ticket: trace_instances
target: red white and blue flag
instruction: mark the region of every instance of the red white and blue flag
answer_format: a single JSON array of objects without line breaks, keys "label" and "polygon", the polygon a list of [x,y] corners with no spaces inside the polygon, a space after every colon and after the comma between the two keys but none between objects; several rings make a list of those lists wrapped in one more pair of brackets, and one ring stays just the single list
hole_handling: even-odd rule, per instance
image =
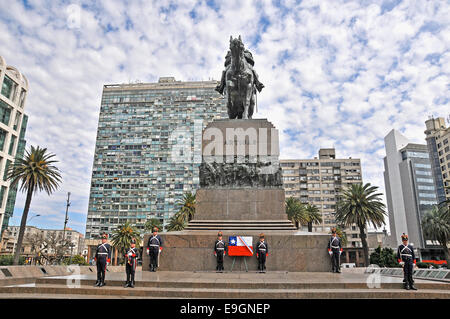
[{"label": "red white and blue flag", "polygon": [[229,236],[228,255],[231,256],[253,256],[252,240],[252,236]]}]

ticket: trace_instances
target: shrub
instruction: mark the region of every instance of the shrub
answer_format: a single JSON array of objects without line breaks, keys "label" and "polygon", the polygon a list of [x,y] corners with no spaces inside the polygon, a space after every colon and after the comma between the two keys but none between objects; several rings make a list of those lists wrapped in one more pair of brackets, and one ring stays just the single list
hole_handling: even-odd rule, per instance
[{"label": "shrub", "polygon": [[[6,266],[13,265],[13,261],[14,257],[13,255],[1,255],[0,258],[0,266]],[[24,265],[25,261],[25,257],[21,256],[20,255],[19,261],[19,265]]]}]

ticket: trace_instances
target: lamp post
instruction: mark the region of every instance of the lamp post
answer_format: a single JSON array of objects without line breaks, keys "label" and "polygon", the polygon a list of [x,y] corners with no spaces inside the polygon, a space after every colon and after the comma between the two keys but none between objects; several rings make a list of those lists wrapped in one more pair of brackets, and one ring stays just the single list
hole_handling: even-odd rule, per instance
[{"label": "lamp post", "polygon": [[63,242],[65,239],[65,233],[66,227],[68,220],[68,208],[69,208],[71,203],[69,202],[71,193],[69,191],[68,193],[66,208],[65,219],[64,223],[63,236]]}]

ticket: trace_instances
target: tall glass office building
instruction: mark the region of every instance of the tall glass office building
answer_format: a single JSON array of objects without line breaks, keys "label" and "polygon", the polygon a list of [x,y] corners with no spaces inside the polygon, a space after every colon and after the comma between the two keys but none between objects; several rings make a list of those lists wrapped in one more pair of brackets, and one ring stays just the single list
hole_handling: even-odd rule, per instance
[{"label": "tall glass office building", "polygon": [[0,56],[0,222],[2,233],[8,226],[9,220],[13,214],[17,190],[17,186],[10,187],[10,181],[7,180],[7,172],[9,167],[13,164],[16,157],[23,157],[26,143],[24,139],[27,125],[28,118],[24,111],[25,104],[28,91],[28,80],[19,70],[12,66],[6,64],[4,58]]},{"label": "tall glass office building", "polygon": [[391,234],[389,240],[391,247],[395,247],[401,242],[400,237],[402,233],[408,234],[410,242],[418,249],[419,258],[430,259],[434,256],[439,254],[435,243],[424,237],[421,223],[422,217],[438,203],[433,173],[427,146],[423,144],[418,144],[410,143],[408,139],[396,130],[392,130],[385,138],[386,156],[384,159],[385,169],[384,175],[385,179],[386,194]]},{"label": "tall glass office building", "polygon": [[216,81],[181,82],[171,77],[159,78],[159,83],[105,85],[103,90],[92,175],[86,230],[86,238],[99,238],[101,233],[111,234],[116,227],[128,221],[142,231],[147,219],[155,218],[160,219],[165,225],[178,208],[176,202],[187,192],[195,192],[199,185],[198,167],[201,162],[201,131],[206,124],[216,118],[227,118],[226,105],[222,96],[215,91]]}]

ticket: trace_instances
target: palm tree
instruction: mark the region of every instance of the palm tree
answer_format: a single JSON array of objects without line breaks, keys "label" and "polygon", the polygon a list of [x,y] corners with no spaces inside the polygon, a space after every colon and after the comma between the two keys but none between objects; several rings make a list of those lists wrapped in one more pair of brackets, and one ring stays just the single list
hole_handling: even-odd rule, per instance
[{"label": "palm tree", "polygon": [[431,211],[427,212],[422,219],[422,225],[423,231],[425,236],[432,240],[435,240],[439,242],[444,252],[444,254],[447,264],[447,268],[450,268],[449,252],[447,246],[447,245],[450,240],[450,220],[448,210],[445,205],[440,207],[434,206]]},{"label": "palm tree", "polygon": [[118,251],[122,252],[131,245],[131,240],[134,239],[136,240],[136,247],[139,247],[141,243],[141,240],[139,232],[135,227],[130,224],[130,222],[126,222],[125,224],[121,225],[115,229],[111,238],[111,241],[115,249],[115,263],[117,266],[117,261]]},{"label": "palm tree", "polygon": [[189,222],[194,217],[195,213],[196,195],[191,193],[192,192],[187,192],[187,193],[183,195],[182,199],[177,200],[176,204],[180,205],[181,206],[177,214],[180,214],[180,218],[181,217],[187,222]]},{"label": "palm tree", "polygon": [[307,222],[307,218],[305,212],[305,206],[299,199],[292,197],[288,197],[285,202],[285,206],[286,212],[288,219],[292,221],[298,229],[299,228],[299,224],[306,224]]},{"label": "palm tree", "polygon": [[[347,239],[347,235],[343,228],[344,227],[338,226],[336,228],[336,232],[337,236],[341,239],[341,243],[343,247],[347,246],[348,241]],[[331,231],[330,232],[331,234]]]},{"label": "palm tree", "polygon": [[162,229],[163,225],[161,221],[160,220],[156,218],[153,218],[146,221],[144,227],[145,231],[153,232],[152,231],[154,227],[157,227],[158,229]]},{"label": "palm tree", "polygon": [[186,225],[186,222],[184,216],[179,212],[174,215],[171,218],[167,227],[167,231],[180,231],[184,229]]},{"label": "palm tree", "polygon": [[38,191],[44,191],[49,195],[57,189],[61,180],[61,176],[57,167],[52,164],[59,162],[51,159],[56,155],[48,152],[46,148],[34,147],[32,145],[23,158],[16,158],[15,162],[7,170],[7,180],[11,180],[10,187],[15,187],[20,181],[21,185],[19,190],[26,193],[26,200],[22,216],[13,264],[17,265],[19,261],[19,257],[22,247],[27,218],[33,194]]},{"label": "palm tree", "polygon": [[386,215],[385,206],[380,199],[381,193],[376,193],[379,187],[371,186],[369,182],[364,185],[360,183],[353,184],[342,193],[341,199],[338,203],[335,217],[337,223],[345,227],[355,224],[359,227],[361,241],[363,248],[365,261],[365,265],[369,265],[369,256],[368,247],[365,230],[366,230],[368,224],[372,224],[376,227],[380,227],[385,224],[384,217]]},{"label": "palm tree", "polygon": [[312,225],[314,224],[318,224],[322,223],[322,216],[317,206],[313,205],[308,203],[305,208],[306,217],[308,226],[308,232],[312,232]]}]

